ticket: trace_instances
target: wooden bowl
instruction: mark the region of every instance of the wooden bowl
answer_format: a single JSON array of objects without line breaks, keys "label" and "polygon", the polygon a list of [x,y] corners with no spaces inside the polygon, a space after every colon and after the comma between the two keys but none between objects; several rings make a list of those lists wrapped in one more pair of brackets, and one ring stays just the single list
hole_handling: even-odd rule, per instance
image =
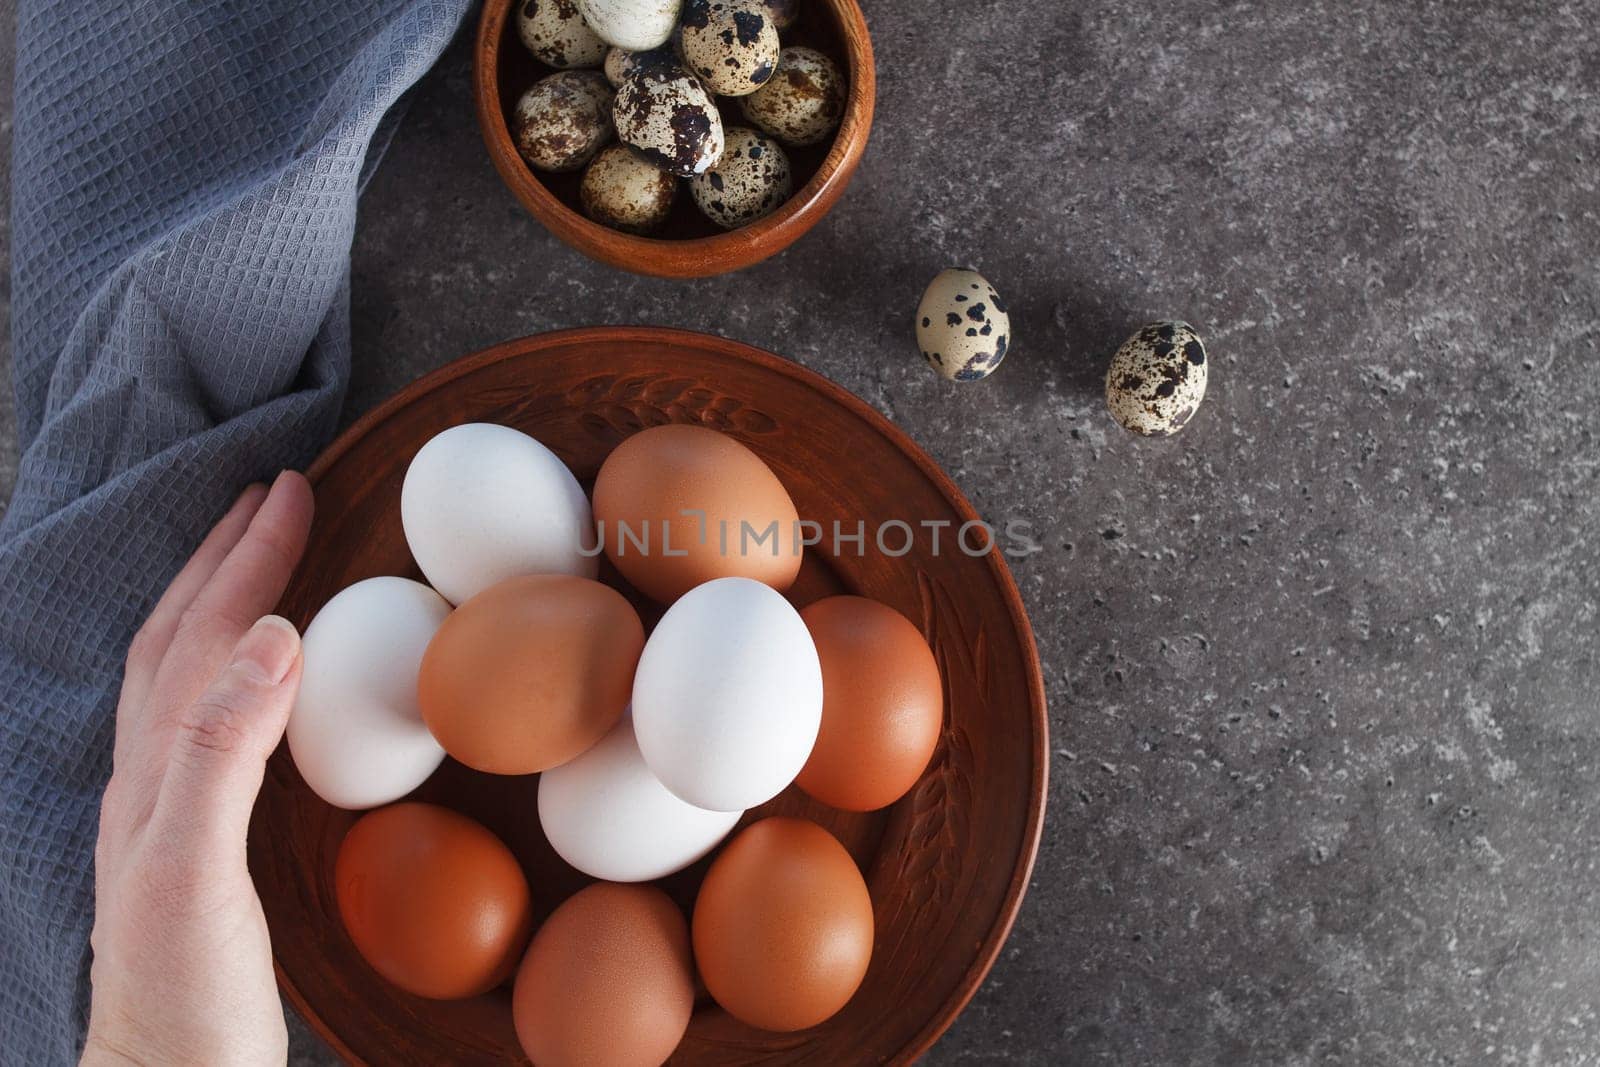
[{"label": "wooden bowl", "polygon": [[[862,988],[838,1015],[810,1031],[778,1035],[743,1026],[703,996],[673,1064],[907,1063],[931,1046],[972,996],[997,955],[1021,902],[1041,832],[1047,769],[1047,719],[1040,669],[1024,607],[1000,553],[973,557],[952,549],[952,532],[978,517],[953,484],[906,436],[857,397],[793,363],[731,340],[653,327],[562,331],[513,341],[455,362],[416,383],[350,428],[310,468],[318,508],[307,551],[279,610],[302,629],[330,596],[358,580],[386,573],[421,578],[407,549],[400,520],[400,487],[410,458],[433,434],[465,421],[493,421],[526,430],[555,451],[587,486],[614,445],[642,427],[671,422],[700,423],[730,433],[761,455],[789,489],[802,517],[830,524],[947,521],[939,555],[922,536],[904,557],[884,556],[868,539],[863,556],[849,543],[839,557],[808,549],[791,600],[800,605],[837,592],[857,592],[890,604],[920,624],[936,655],[946,687],[945,729],[932,763],[910,795],[884,811],[853,815],[828,808],[792,789],[743,818],[745,823],[775,812],[810,817],[835,833],[861,865],[874,903],[878,939]],[[350,1063],[470,1063],[521,1062],[506,987],[468,1001],[435,1003],[386,984],[357,954],[338,917],[331,877],[338,846],[357,814],[332,808],[308,790],[283,747],[271,759],[251,830],[248,859],[268,918],[280,986],[310,1025]],[[535,807],[537,778],[482,775],[448,760],[413,796],[465,812],[501,835],[521,861],[532,885],[537,921],[590,879],[565,866],[542,835]],[[688,913],[708,859],[661,883]],[[627,591],[614,571],[601,576]]]},{"label": "wooden bowl", "polygon": [[[845,113],[832,141],[817,146],[785,149],[793,168],[796,192],[774,213],[745,227],[725,232],[702,215],[685,189],[680,189],[671,217],[655,237],[625,234],[590,220],[582,212],[578,192],[582,172],[555,174],[533,170],[515,148],[508,118],[522,92],[554,70],[534,59],[518,38],[513,12],[520,0],[486,0],[480,20],[475,54],[474,87],[479,121],[492,161],[507,186],[530,213],[565,243],[594,259],[632,272],[669,277],[701,277],[743,269],[781,252],[822,219],[842,195],[866,147],[874,109],[875,69],[871,43],[863,14],[854,0],[805,0],[798,23],[783,35],[783,43],[813,47],[832,57],[849,78]],[[719,97],[726,125],[750,125],[738,115],[737,105]]]}]

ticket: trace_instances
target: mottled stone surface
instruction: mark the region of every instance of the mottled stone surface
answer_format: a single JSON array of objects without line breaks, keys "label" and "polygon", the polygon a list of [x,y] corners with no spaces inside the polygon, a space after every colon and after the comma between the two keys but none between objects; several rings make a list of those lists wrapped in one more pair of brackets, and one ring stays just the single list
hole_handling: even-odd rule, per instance
[{"label": "mottled stone surface", "polygon": [[[780,258],[732,277],[685,283],[634,278],[583,260],[525,216],[490,169],[471,115],[468,50],[460,43],[426,82],[362,206],[353,280],[357,357],[351,417],[426,370],[506,336],[585,323],[652,322],[716,331],[785,353],[853,389],[909,430],[990,518],[1031,520],[1043,550],[1012,563],[1038,631],[1054,725],[1049,820],[1027,903],[996,970],[929,1063],[1571,1064],[1593,1062],[1600,1047],[1600,641],[1600,35],[1600,3],[1284,0],[1243,3],[870,2],[881,83],[874,141],[848,197],[810,236]],[[1205,336],[1212,370],[1206,403],[1178,437],[1142,441],[1112,423],[1100,395],[1109,356],[1143,321],[1188,320]],[[916,353],[911,318],[926,281],[955,264],[977,267],[1006,295],[1016,342],[996,375],[972,386],[941,382]],[[296,1062],[323,1062],[313,1039],[297,1031]]]}]

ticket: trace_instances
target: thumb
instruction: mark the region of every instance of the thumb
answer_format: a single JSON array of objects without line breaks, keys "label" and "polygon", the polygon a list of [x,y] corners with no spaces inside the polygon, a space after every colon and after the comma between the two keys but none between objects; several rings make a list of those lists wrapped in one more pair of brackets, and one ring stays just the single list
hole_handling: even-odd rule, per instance
[{"label": "thumb", "polygon": [[193,857],[219,861],[235,851],[242,860],[250,815],[261,786],[265,764],[283,734],[294,700],[301,668],[301,639],[291,624],[277,615],[268,615],[256,622],[237,643],[229,662],[207,690],[180,716],[152,819],[170,845],[187,851]]}]

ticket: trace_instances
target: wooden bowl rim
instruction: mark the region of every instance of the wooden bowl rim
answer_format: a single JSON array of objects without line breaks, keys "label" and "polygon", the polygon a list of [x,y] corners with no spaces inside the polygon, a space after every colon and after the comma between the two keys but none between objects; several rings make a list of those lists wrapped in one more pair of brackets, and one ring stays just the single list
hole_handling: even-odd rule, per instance
[{"label": "wooden bowl rim", "polygon": [[771,215],[741,228],[705,237],[676,240],[630,235],[597,223],[563,203],[531,171],[515,148],[499,95],[500,46],[510,12],[519,0],[486,0],[479,22],[474,51],[474,94],[479,125],[492,162],[501,178],[524,208],[561,241],[594,259],[631,272],[681,278],[710,276],[742,269],[776,255],[804,235],[830,211],[846,187],[867,147],[875,106],[875,60],[865,16],[856,0],[827,0],[844,23],[841,34],[849,68],[850,84],[843,119],[826,156],[811,179]]},{"label": "wooden bowl rim", "polygon": [[[423,376],[353,422],[312,463],[305,474],[313,486],[362,438],[401,409],[423,400],[438,388],[491,364],[560,347],[589,342],[675,344],[749,362],[805,386],[859,418],[912,461],[966,521],[979,521],[978,513],[947,474],[901,429],[855,394],[806,367],[765,350],[721,336],[677,328],[650,326],[591,326],[557,330],[504,341],[458,359]],[[959,986],[894,1060],[909,1064],[927,1053],[971,1001],[995,963],[1020,911],[1041,841],[1048,784],[1049,721],[1041,666],[1032,629],[1018,588],[1000,551],[985,556],[1018,638],[1026,672],[1031,719],[1033,776],[1023,843],[1006,889],[1002,910],[981,943]],[[366,1063],[335,1034],[300,992],[273,954],[279,988],[309,1027],[347,1063]]]}]

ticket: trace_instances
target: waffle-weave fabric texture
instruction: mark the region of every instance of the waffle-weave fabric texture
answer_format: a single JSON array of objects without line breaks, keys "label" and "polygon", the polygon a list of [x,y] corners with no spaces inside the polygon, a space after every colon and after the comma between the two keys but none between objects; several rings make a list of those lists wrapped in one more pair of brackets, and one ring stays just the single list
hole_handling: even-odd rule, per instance
[{"label": "waffle-weave fabric texture", "polygon": [[13,357],[21,458],[15,495],[0,527],[0,1063],[65,1064],[76,1058],[86,1017],[94,842],[99,798],[108,775],[115,706],[126,643],[208,528],[247,483],[308,462],[334,430],[349,374],[349,258],[359,190],[379,157],[402,95],[436,60],[461,22],[469,0],[144,0],[108,5],[23,0],[18,15],[13,164]]}]

